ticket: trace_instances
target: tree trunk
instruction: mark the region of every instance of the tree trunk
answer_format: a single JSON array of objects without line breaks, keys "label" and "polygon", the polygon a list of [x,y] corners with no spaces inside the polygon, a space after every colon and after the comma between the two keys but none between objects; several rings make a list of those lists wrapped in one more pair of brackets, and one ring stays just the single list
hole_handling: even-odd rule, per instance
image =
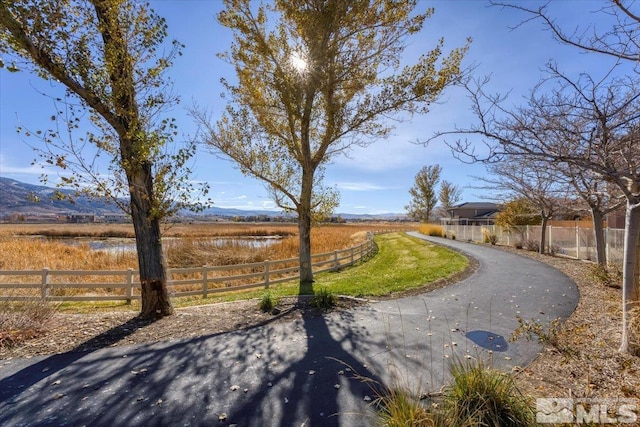
[{"label": "tree trunk", "polygon": [[629,346],[629,325],[630,311],[637,306],[638,296],[638,273],[637,268],[639,252],[638,246],[640,243],[640,203],[633,204],[632,201],[628,201],[625,217],[624,261],[623,264],[623,277],[622,292],[623,296],[622,307],[622,337],[621,341],[620,352],[628,352],[631,350]]},{"label": "tree trunk", "polygon": [[311,254],[311,230],[312,218],[311,211],[313,174],[303,170],[300,200],[298,207],[299,246],[299,256],[300,288],[301,292],[306,287],[311,287],[314,280],[313,276]]},{"label": "tree trunk", "polygon": [[546,240],[547,226],[549,218],[550,217],[544,216],[546,215],[541,215],[541,223],[540,240],[539,253],[541,254],[545,254],[546,252],[545,247],[546,249]]},{"label": "tree trunk", "polygon": [[299,246],[300,278],[300,285],[308,287],[312,284],[314,280],[313,276],[311,254],[311,215],[303,212],[299,214],[298,222],[299,230]]},{"label": "tree trunk", "polygon": [[595,240],[596,254],[598,264],[602,266],[607,266],[606,249],[606,244],[604,232],[603,221],[603,217],[602,212],[598,209],[592,206],[591,210],[593,225],[594,236]]},{"label": "tree trunk", "polygon": [[159,219],[153,215],[152,209],[153,191],[153,182],[150,164],[145,164],[135,174],[129,177],[129,181],[131,200],[131,213],[135,232],[141,287],[141,294],[142,304],[140,316],[144,318],[160,318],[174,313],[168,295],[166,269],[162,245]]}]

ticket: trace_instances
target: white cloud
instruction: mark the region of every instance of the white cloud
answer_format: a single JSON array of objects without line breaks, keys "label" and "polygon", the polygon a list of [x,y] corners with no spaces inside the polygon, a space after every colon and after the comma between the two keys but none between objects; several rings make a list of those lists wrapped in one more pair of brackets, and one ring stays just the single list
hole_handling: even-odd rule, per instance
[{"label": "white cloud", "polygon": [[37,164],[26,166],[11,166],[12,161],[8,159],[0,153],[0,174],[5,175],[3,176],[12,175],[29,176],[33,177],[43,175],[41,174],[53,173],[55,169],[47,168]]},{"label": "white cloud", "polygon": [[367,182],[337,182],[336,185],[339,190],[354,191],[376,191],[394,189],[399,188],[397,187],[384,186],[379,184]]},{"label": "white cloud", "polygon": [[231,195],[227,192],[220,192],[212,197],[213,205],[215,207],[231,209],[253,210],[257,209],[262,210],[280,210],[272,200],[251,198],[247,194]]}]

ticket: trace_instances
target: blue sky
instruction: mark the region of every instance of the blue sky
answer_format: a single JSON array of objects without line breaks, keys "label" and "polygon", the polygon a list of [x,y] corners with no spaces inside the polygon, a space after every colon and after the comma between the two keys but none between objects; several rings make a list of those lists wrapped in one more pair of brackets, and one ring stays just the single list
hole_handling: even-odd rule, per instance
[{"label": "blue sky", "polygon": [[[403,61],[407,62],[433,47],[439,37],[444,37],[446,50],[462,46],[468,36],[473,39],[466,61],[467,65],[475,63],[477,76],[491,74],[490,92],[510,93],[509,102],[518,104],[544,74],[544,64],[553,59],[570,75],[586,72],[602,75],[611,66],[611,61],[598,55],[580,53],[576,49],[558,44],[538,21],[530,22],[514,30],[509,29],[528,17],[517,11],[491,7],[484,0],[421,0],[417,6],[420,10],[433,5],[436,14],[426,22],[424,30],[410,40]],[[433,106],[429,114],[396,124],[391,136],[366,148],[357,148],[328,166],[325,182],[341,192],[341,203],[336,212],[360,214],[403,212],[410,199],[408,191],[422,166],[439,164],[443,170],[442,178],[462,187],[464,201],[476,201],[485,196],[480,189],[469,188],[479,185],[472,177],[485,175],[483,166],[460,163],[441,140],[425,147],[410,142],[427,138],[437,131],[451,130],[455,125],[463,127],[473,120],[464,94],[459,88],[444,93],[439,104]],[[217,0],[150,0],[152,7],[167,19],[170,35],[187,46],[171,71],[175,83],[174,90],[183,100],[170,114],[177,119],[182,140],[194,135],[195,126],[185,109],[196,104],[209,110],[215,118],[223,109],[221,77],[233,78],[233,68],[216,57],[217,53],[225,51],[231,42],[231,33],[216,22],[215,17],[223,3]],[[32,129],[46,129],[55,108],[50,100],[39,92],[51,94],[58,90],[54,84],[27,73],[10,73],[0,68],[0,175],[37,185],[43,169],[30,165],[37,156],[22,137],[16,133],[17,125]],[[219,159],[201,147],[194,162],[194,180],[208,182],[211,187],[210,196],[217,207],[247,209],[275,209],[260,181],[242,175],[231,162]],[[585,27],[601,17],[593,13],[605,5],[606,1],[555,0],[550,6],[551,13],[565,28]],[[53,183],[57,181],[56,169],[45,169]],[[531,9],[542,3],[533,0],[524,2]]]}]

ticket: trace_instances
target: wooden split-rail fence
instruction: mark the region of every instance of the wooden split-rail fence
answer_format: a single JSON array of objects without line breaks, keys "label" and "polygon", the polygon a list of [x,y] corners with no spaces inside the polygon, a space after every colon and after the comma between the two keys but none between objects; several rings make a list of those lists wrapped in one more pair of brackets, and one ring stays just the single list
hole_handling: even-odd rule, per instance
[{"label": "wooden split-rail fence", "polygon": [[[104,271],[94,270],[52,270],[45,268],[41,270],[0,270],[0,301],[13,301],[30,300],[36,297],[53,301],[125,301],[130,304],[132,300],[141,300],[139,272],[133,269]],[[257,288],[269,289],[273,285],[294,280],[299,276],[299,266],[297,257],[281,260],[218,266],[204,266],[192,268],[177,268],[168,270],[168,287],[172,297],[199,296],[205,298],[211,294]],[[356,264],[371,255],[375,248],[373,234],[369,233],[366,241],[359,245],[345,249],[321,254],[312,255],[312,266],[314,273],[333,271]]]}]

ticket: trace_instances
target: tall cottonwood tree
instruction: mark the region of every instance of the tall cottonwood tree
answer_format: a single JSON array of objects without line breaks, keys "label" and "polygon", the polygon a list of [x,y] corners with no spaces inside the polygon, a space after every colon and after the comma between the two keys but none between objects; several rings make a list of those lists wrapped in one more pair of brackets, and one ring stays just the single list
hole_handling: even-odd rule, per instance
[{"label": "tall cottonwood tree", "polygon": [[412,198],[409,205],[406,206],[407,213],[413,220],[425,222],[429,221],[433,213],[435,207],[438,201],[437,187],[440,181],[441,169],[440,165],[426,165],[416,175],[414,185],[408,190]]},{"label": "tall cottonwood tree", "polygon": [[[91,124],[101,133],[87,135],[85,142],[93,143],[95,149],[112,155],[113,172],[121,178],[119,184],[130,197],[129,209],[135,230],[141,286],[142,302],[141,316],[153,318],[171,314],[173,310],[168,297],[166,272],[161,240],[160,220],[175,208],[171,195],[173,179],[182,176],[178,170],[193,152],[177,150],[172,157],[161,154],[176,132],[172,122],[158,118],[164,107],[174,102],[164,88],[163,74],[180,48],[175,42],[167,55],[157,54],[167,34],[167,24],[145,4],[128,0],[66,0],[60,1],[38,0],[1,0],[0,5],[0,54],[5,56],[1,63],[11,71],[30,69],[42,77],[65,85],[67,96],[81,100],[81,108],[89,111]],[[76,147],[72,141],[70,150],[59,155],[51,154],[49,161],[64,168],[72,161],[68,157]],[[54,145],[62,137],[55,131],[47,131],[44,142]],[[78,127],[77,115],[72,117],[64,127],[69,130]],[[93,186],[116,195],[103,181]],[[79,155],[75,164],[82,171],[82,152],[75,152]],[[67,182],[74,183],[75,178],[67,177]]]},{"label": "tall cottonwood tree", "polygon": [[438,192],[438,199],[443,209],[447,210],[453,207],[457,204],[462,200],[462,190],[457,186],[446,180],[443,180],[440,185],[440,188]]},{"label": "tall cottonwood tree", "polygon": [[319,0],[275,0],[264,5],[246,0],[228,0],[218,18],[220,23],[233,31],[234,41],[224,58],[236,66],[237,83],[225,82],[230,98],[226,112],[218,122],[212,124],[204,111],[194,111],[194,116],[203,126],[206,141],[213,150],[235,161],[242,172],[263,181],[279,207],[297,213],[299,229],[300,283],[309,284],[313,281],[310,232],[314,215],[332,210],[337,204],[337,193],[322,186],[322,177],[327,164],[354,145],[364,146],[390,134],[389,116],[399,113],[425,113],[446,87],[456,82],[461,74],[461,61],[467,47],[455,49],[447,56],[443,55],[443,40],[438,41],[413,64],[404,64],[401,59],[409,38],[418,33],[434,10],[415,13],[416,1],[358,0],[331,1]]}]

